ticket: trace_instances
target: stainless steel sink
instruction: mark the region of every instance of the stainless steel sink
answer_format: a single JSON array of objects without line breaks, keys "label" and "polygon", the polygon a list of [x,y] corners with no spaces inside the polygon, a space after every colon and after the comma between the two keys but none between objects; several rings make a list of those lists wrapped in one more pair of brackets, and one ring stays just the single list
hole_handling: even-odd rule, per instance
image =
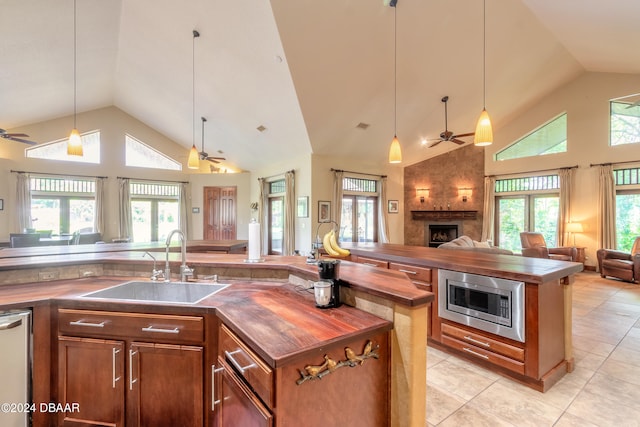
[{"label": "stainless steel sink", "polygon": [[194,304],[226,288],[229,284],[185,282],[164,282],[142,281],[132,281],[101,290],[92,292],[81,296],[87,298],[95,298],[113,300],[128,300],[154,302],[185,303]]}]

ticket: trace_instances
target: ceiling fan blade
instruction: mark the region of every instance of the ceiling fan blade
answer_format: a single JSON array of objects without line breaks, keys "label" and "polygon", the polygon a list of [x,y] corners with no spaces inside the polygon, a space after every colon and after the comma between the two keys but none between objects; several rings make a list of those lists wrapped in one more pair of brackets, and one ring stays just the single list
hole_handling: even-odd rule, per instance
[{"label": "ceiling fan blade", "polygon": [[213,157],[206,157],[206,160],[215,164],[221,163]]},{"label": "ceiling fan blade", "polygon": [[471,136],[475,135],[475,132],[470,132],[472,133],[468,133],[462,134],[452,135],[452,138],[457,138]]},{"label": "ceiling fan blade", "polygon": [[36,145],[37,143],[35,142],[23,139],[11,137],[10,137],[6,139],[8,139],[19,142],[24,143],[30,145]]},{"label": "ceiling fan blade", "polygon": [[22,133],[3,133],[3,136],[6,137],[10,138],[15,137],[29,137],[29,135]]},{"label": "ceiling fan blade", "polygon": [[460,140],[455,138],[452,138],[450,141],[455,143],[459,145],[465,144],[465,141]]},{"label": "ceiling fan blade", "polygon": [[429,145],[428,148],[430,148],[434,147],[443,141],[442,139],[439,140]]}]

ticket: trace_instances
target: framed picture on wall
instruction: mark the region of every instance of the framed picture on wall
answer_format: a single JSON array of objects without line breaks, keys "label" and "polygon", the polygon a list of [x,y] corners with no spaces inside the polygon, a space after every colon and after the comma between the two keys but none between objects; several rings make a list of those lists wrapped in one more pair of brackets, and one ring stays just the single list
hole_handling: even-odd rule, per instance
[{"label": "framed picture on wall", "polygon": [[399,204],[398,200],[388,200],[388,213],[398,213],[399,211]]},{"label": "framed picture on wall", "polygon": [[297,216],[301,218],[305,218],[309,216],[308,207],[308,203],[309,199],[308,196],[300,196],[297,200]]},{"label": "framed picture on wall", "polygon": [[318,201],[318,222],[322,223],[323,222],[330,222],[331,220],[331,202],[329,201]]}]

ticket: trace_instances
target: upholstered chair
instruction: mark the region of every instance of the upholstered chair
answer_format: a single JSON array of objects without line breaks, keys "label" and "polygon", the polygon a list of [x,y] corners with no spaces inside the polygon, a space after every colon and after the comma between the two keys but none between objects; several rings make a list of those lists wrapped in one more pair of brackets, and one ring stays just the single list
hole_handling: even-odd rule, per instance
[{"label": "upholstered chair", "polygon": [[601,277],[609,276],[621,279],[625,281],[636,283],[640,280],[640,236],[635,240],[630,253],[608,249],[598,249],[597,254],[598,265]]},{"label": "upholstered chair", "polygon": [[575,261],[577,257],[577,249],[574,247],[563,247],[551,248],[547,247],[544,237],[541,233],[531,232],[521,232],[520,235],[522,247],[522,255],[528,257],[544,258],[567,261]]}]

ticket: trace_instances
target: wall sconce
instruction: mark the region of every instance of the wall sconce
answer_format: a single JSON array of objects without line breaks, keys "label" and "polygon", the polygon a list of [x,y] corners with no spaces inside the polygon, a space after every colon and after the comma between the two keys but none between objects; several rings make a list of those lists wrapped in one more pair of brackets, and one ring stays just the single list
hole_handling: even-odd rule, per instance
[{"label": "wall sconce", "polygon": [[429,189],[425,188],[417,188],[416,191],[416,196],[419,197],[421,203],[424,203],[425,199],[429,197]]},{"label": "wall sconce", "polygon": [[469,196],[470,197],[472,194],[472,189],[470,188],[459,188],[458,191],[458,195],[462,197],[462,201],[465,202],[467,202]]}]

